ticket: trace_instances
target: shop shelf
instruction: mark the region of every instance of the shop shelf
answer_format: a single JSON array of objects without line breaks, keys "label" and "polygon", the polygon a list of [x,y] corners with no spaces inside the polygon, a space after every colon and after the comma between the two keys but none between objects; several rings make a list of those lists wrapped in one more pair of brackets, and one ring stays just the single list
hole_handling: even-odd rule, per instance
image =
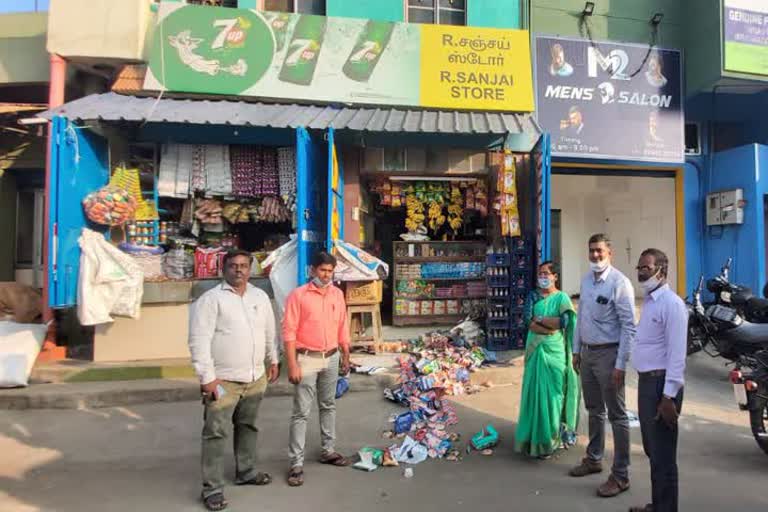
[{"label": "shop shelf", "polygon": [[486,260],[481,256],[432,256],[430,257],[398,257],[398,263],[404,263],[408,264],[419,263],[460,263],[464,262],[471,263],[482,262]]}]

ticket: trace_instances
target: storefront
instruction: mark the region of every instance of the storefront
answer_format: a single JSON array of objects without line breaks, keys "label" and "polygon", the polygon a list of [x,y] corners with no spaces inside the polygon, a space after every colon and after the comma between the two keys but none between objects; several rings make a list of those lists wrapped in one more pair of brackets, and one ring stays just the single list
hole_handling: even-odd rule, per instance
[{"label": "storefront", "polygon": [[[235,246],[255,253],[257,260],[287,237],[297,238],[296,281],[305,282],[310,254],[340,238],[375,250],[376,244],[392,254],[388,298],[401,324],[453,323],[472,308],[502,307],[488,317],[499,348],[519,346],[524,330],[521,313],[535,263],[548,255],[548,144],[531,116],[533,100],[527,32],[430,26],[237,10],[209,8],[163,4],[148,67],[142,90],[133,95],[110,93],[85,97],[46,114],[55,120],[52,174],[50,297],[54,308],[78,305],[79,239],[84,227],[95,227],[83,200],[110,183],[131,191],[142,213],[116,228],[99,230],[125,253],[144,252],[144,294],[140,320],[122,319],[95,327],[94,359],[120,360],[186,356],[187,304],[218,281],[222,251]],[[319,101],[382,105],[377,107],[318,106]],[[269,291],[269,281],[255,274],[253,282]],[[278,103],[246,102],[247,98],[271,98]]]},{"label": "storefront", "polygon": [[639,298],[640,293],[634,270],[641,252],[648,247],[660,248],[670,256],[670,282],[679,294],[686,293],[684,176],[683,172],[684,152],[682,80],[682,64],[679,50],[611,42],[600,42],[538,35],[535,44],[537,116],[542,128],[550,133],[552,142],[551,234],[552,258],[561,263],[563,289],[570,294],[578,294],[581,276],[588,271],[586,245],[590,234],[605,232],[613,239],[614,265],[633,281]]}]

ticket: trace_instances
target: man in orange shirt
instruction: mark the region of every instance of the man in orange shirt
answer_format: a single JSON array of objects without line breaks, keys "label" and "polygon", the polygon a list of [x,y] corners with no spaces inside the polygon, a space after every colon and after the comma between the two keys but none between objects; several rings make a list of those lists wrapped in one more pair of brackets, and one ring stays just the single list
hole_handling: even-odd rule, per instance
[{"label": "man in orange shirt", "polygon": [[291,466],[288,476],[288,484],[293,487],[302,485],[304,480],[303,471],[307,420],[315,397],[318,403],[322,446],[321,463],[347,467],[351,461],[335,451],[335,420],[336,412],[335,397],[340,363],[343,375],[349,372],[349,334],[345,301],[342,291],[331,283],[336,263],[335,257],[325,252],[321,252],[315,255],[311,264],[311,282],[294,290],[287,298],[283,323],[283,339],[290,383],[295,385],[293,409],[290,427],[289,453]]}]

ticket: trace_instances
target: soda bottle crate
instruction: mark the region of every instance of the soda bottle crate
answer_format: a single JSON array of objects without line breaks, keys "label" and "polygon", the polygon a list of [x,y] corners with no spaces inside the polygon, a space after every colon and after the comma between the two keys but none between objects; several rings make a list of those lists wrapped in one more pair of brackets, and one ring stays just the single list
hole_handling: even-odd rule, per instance
[{"label": "soda bottle crate", "polygon": [[507,336],[501,337],[488,337],[486,340],[486,349],[490,351],[520,350],[525,348],[525,335],[518,332],[509,331]]},{"label": "soda bottle crate", "polygon": [[507,273],[507,275],[487,275],[487,286],[494,288],[508,288],[510,285],[510,277]]},{"label": "soda bottle crate", "polygon": [[511,263],[511,254],[507,253],[494,253],[486,255],[486,266],[494,268],[508,268]]}]

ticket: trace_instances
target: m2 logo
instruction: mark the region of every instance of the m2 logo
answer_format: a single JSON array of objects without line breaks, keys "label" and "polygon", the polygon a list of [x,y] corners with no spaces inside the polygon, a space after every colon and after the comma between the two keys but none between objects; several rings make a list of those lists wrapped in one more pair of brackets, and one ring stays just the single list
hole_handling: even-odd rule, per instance
[{"label": "m2 logo", "polygon": [[629,56],[624,50],[618,49],[611,50],[607,55],[603,55],[596,47],[590,46],[587,51],[588,65],[588,74],[590,78],[598,78],[598,67],[604,72],[610,73],[610,79],[619,80],[631,80],[631,78],[626,72],[629,65]]}]

